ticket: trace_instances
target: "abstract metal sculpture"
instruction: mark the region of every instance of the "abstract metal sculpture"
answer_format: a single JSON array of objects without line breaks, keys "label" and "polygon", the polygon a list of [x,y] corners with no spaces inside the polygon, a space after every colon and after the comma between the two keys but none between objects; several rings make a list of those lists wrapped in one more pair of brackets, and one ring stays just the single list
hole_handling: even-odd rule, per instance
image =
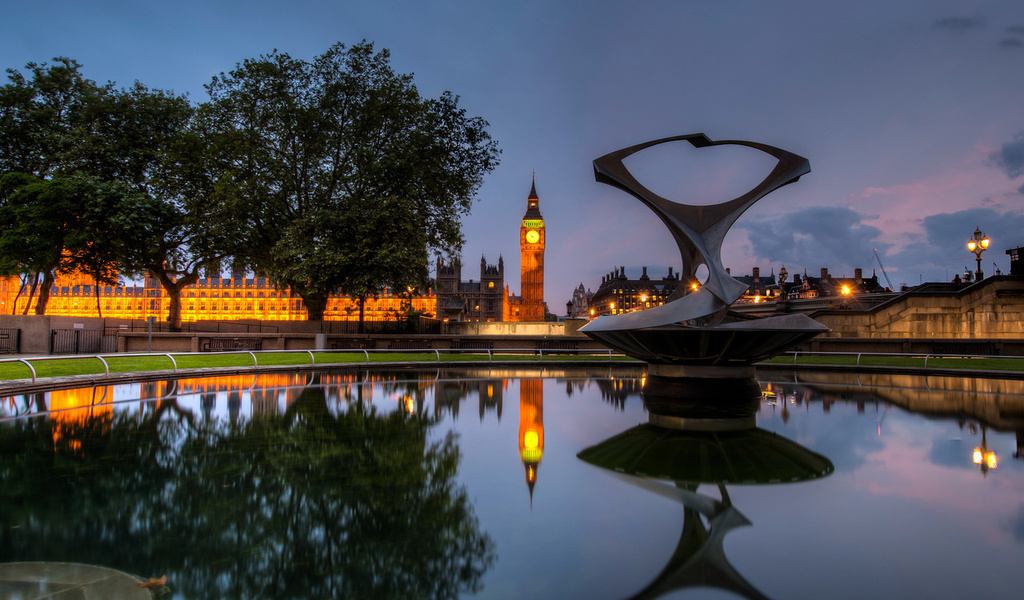
[{"label": "abstract metal sculpture", "polygon": [[[625,314],[599,317],[580,329],[583,333],[629,355],[653,364],[674,365],[749,365],[781,351],[828,329],[802,314],[783,314],[755,319],[743,319],[729,313],[729,308],[745,291],[746,285],[730,276],[721,263],[721,248],[727,231],[750,206],[770,192],[795,181],[810,171],[808,159],[768,145],[744,141],[712,141],[701,132],[655,140],[610,153],[593,161],[596,180],[622,189],[648,206],[668,227],[680,250],[683,266],[679,295],[661,306]],[[747,146],[764,152],[776,158],[778,163],[761,183],[745,194],[730,201],[708,206],[695,206],[674,202],[655,194],[635,179],[623,163],[624,159],[646,148],[675,141],[687,141],[697,149],[721,145]],[[697,269],[704,264],[709,272],[707,280],[694,291],[686,284],[697,281]]]}]

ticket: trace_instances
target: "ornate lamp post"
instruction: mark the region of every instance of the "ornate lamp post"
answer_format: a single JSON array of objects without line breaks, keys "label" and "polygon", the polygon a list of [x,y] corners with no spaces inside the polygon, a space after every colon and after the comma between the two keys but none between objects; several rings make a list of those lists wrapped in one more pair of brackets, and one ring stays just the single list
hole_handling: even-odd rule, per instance
[{"label": "ornate lamp post", "polygon": [[776,310],[780,312],[785,312],[788,306],[788,295],[786,287],[786,280],[788,276],[788,272],[784,266],[780,270],[778,275],[779,279],[778,288],[779,286],[779,297],[776,302]]},{"label": "ornate lamp post", "polygon": [[990,241],[980,229],[976,228],[972,238],[967,242],[967,249],[976,255],[977,264],[977,268],[975,280],[980,281],[984,276],[981,266],[981,254],[988,248]]},{"label": "ornate lamp post", "polygon": [[986,428],[982,424],[982,441],[980,446],[974,449],[972,456],[973,463],[978,465],[983,475],[986,475],[989,470],[997,468],[998,460],[995,454],[988,448],[986,438]]}]

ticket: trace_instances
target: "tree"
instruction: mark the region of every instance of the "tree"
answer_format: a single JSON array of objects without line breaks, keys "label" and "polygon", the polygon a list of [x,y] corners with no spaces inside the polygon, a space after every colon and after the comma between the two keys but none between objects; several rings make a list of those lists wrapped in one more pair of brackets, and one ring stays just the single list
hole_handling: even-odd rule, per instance
[{"label": "tree", "polygon": [[322,320],[328,297],[339,289],[363,302],[387,285],[399,289],[424,283],[431,252],[455,253],[462,245],[460,217],[467,212],[484,175],[497,165],[499,152],[482,119],[468,116],[449,92],[436,99],[421,99],[410,76],[394,73],[386,50],[375,53],[371,43],[363,42],[348,48],[339,43],[310,63],[277,52],[245,61],[207,85],[211,103],[199,110],[205,131],[213,136],[210,168],[217,176],[210,216],[226,231],[234,232],[235,257],[303,297],[310,320]]},{"label": "tree", "polygon": [[[77,270],[92,276],[97,284],[116,285],[118,275],[138,276],[148,273],[158,280],[171,299],[168,321],[173,329],[180,327],[180,291],[197,280],[202,266],[224,258],[222,245],[217,244],[215,230],[201,209],[203,197],[212,187],[204,169],[202,136],[192,126],[195,109],[185,96],[151,89],[137,82],[130,88],[118,90],[111,84],[101,87],[81,76],[81,65],[70,59],[57,57],[52,65],[28,63],[28,75],[9,69],[9,84],[0,88],[0,172],[20,173],[33,177],[8,180],[6,203],[15,202],[3,217],[3,223],[15,228],[0,232],[0,264],[5,274],[30,273],[33,281],[43,278],[36,313],[43,314],[56,270]],[[70,192],[68,181],[76,193],[58,202],[61,192]],[[15,196],[17,184],[34,186]],[[36,218],[32,211],[44,213],[48,218]],[[40,206],[37,202],[54,202],[53,206]],[[31,243],[18,245],[22,237]]]},{"label": "tree", "polygon": [[69,58],[59,56],[50,64],[29,62],[25,68],[27,75],[13,69],[7,69],[9,83],[0,88],[0,173],[19,172],[45,179],[66,172],[65,153],[80,143],[85,107],[108,92],[112,86],[100,86],[82,76],[80,63]]},{"label": "tree", "polygon": [[64,153],[78,143],[82,130],[83,107],[106,94],[110,87],[101,87],[81,75],[81,65],[69,58],[56,58],[52,65],[29,63],[26,67],[27,74],[8,68],[8,83],[0,88],[0,176],[5,176],[0,191],[0,267],[3,275],[22,275],[23,288],[31,281],[29,304],[38,284],[39,292],[35,310],[36,314],[44,314],[57,267],[62,260],[66,239],[77,220],[74,189],[80,182],[50,180],[69,173]]}]

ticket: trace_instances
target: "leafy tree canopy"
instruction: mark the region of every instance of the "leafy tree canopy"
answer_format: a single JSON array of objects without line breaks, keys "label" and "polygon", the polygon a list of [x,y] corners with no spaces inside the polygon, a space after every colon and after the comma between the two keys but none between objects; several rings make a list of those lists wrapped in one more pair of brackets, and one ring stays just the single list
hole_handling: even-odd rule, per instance
[{"label": "leafy tree canopy", "polygon": [[400,289],[424,283],[431,252],[456,252],[462,244],[460,217],[468,212],[483,176],[497,165],[499,151],[481,118],[468,116],[450,92],[435,99],[421,99],[410,76],[393,72],[387,51],[374,52],[372,44],[365,42],[347,48],[339,43],[309,63],[278,52],[245,61],[228,73],[219,75],[207,86],[211,101],[199,111],[204,130],[211,135],[210,171],[216,174],[213,198],[214,219],[235,235],[237,257],[303,297],[311,320],[321,320],[328,296],[339,289],[359,299],[375,294],[385,285]]}]

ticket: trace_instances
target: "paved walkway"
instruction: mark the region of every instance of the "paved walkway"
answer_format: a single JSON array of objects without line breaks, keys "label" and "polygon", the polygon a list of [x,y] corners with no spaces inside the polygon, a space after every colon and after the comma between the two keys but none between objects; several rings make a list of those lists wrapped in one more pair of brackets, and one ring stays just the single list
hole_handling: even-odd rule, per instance
[{"label": "paved walkway", "polygon": [[118,600],[150,600],[154,597],[150,590],[137,587],[141,579],[113,569],[82,564],[47,562],[23,562],[19,563],[0,563],[0,600],[97,600],[101,599]]}]

